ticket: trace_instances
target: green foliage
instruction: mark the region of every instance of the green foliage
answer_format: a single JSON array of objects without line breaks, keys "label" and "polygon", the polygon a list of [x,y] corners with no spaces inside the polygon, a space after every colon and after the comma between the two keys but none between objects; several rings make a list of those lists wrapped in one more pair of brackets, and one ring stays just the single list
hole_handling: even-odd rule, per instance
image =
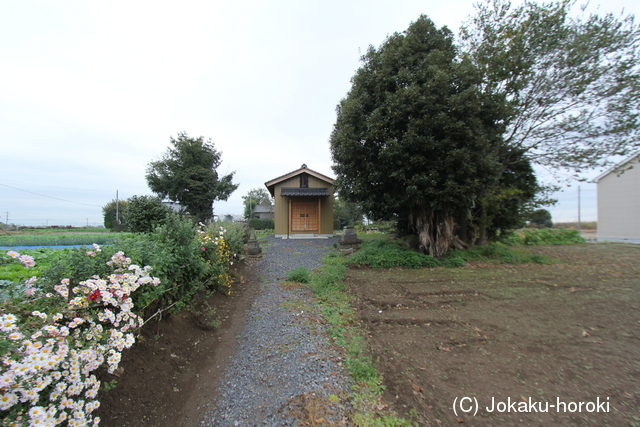
[{"label": "green foliage", "polygon": [[92,243],[103,244],[110,244],[118,234],[106,232],[93,232],[89,233],[83,232],[76,232],[70,233],[59,232],[57,233],[50,233],[46,234],[42,233],[23,233],[12,235],[6,235],[0,236],[0,246],[6,246],[10,247],[15,246],[56,246],[79,245],[91,245]]},{"label": "green foliage", "polygon": [[133,196],[127,200],[128,204],[125,213],[128,229],[133,232],[139,232],[143,233],[153,231],[156,227],[165,223],[169,217],[175,215],[169,207],[163,204],[159,197],[149,196]]},{"label": "green foliage", "polygon": [[[105,277],[112,271],[106,264],[116,251],[115,246],[103,246],[98,252],[95,247],[90,248],[86,247],[69,248],[59,251],[55,260],[51,262],[42,269],[43,289],[47,292],[53,292],[53,286],[59,284],[62,279],[69,279],[71,286],[77,286],[80,281],[88,279],[95,275]],[[88,255],[89,250],[94,256]]]},{"label": "green foliage", "polygon": [[288,272],[285,278],[290,281],[302,283],[310,283],[310,272],[307,268],[303,266],[298,267],[293,269]]},{"label": "green foliage", "polygon": [[249,231],[242,223],[233,223],[216,221],[213,225],[215,227],[223,227],[225,231],[224,234],[225,240],[229,248],[231,254],[235,257],[243,253],[245,245],[248,241],[249,235]]},{"label": "green foliage", "polygon": [[640,103],[640,56],[636,50],[640,39],[640,29],[632,17],[600,16],[576,10],[579,5],[575,0],[544,3],[526,2],[513,5],[510,0],[486,0],[477,4],[477,12],[462,31],[463,51],[484,74],[484,85],[506,95],[510,108],[505,135],[507,146],[523,150],[526,158],[551,170],[566,169],[579,173],[582,168],[605,166],[613,155],[629,155],[640,147],[640,120],[637,107]]},{"label": "green foliage", "polygon": [[543,229],[527,229],[523,231],[523,240],[525,245],[557,245],[578,244],[582,244],[586,242],[577,230],[561,229],[550,229],[547,228]]},{"label": "green foliage", "polygon": [[379,400],[384,388],[375,365],[375,361],[366,355],[365,346],[366,341],[354,320],[354,313],[350,306],[350,299],[344,280],[347,268],[347,260],[341,253],[331,252],[323,258],[323,264],[312,273],[310,286],[318,300],[322,311],[322,315],[329,325],[328,332],[337,344],[343,347],[346,353],[345,364],[355,383],[354,404],[355,413],[353,414],[354,426],[395,426],[412,427],[413,423],[396,417],[379,409]]},{"label": "green foliage", "polygon": [[230,195],[239,185],[232,182],[234,172],[220,177],[217,170],[221,163],[221,152],[216,151],[215,146],[211,140],[205,141],[203,136],[195,138],[190,137],[184,132],[179,132],[177,139],[170,138],[172,146],[164,154],[162,160],[151,162],[147,169],[146,179],[151,190],[162,198],[167,197],[171,200],[176,201],[199,221],[205,222],[213,216],[212,204],[217,200],[227,200]]},{"label": "green foliage", "polygon": [[492,242],[484,246],[475,246],[469,249],[461,251],[453,251],[448,254],[448,257],[461,259],[467,261],[493,262],[505,264],[535,263],[538,264],[552,264],[553,262],[549,257],[537,254],[532,254],[526,251],[515,249],[510,246],[503,243],[496,242]]},{"label": "green foliage", "polygon": [[310,288],[318,295],[325,298],[330,298],[345,290],[345,286],[343,280],[345,274],[347,270],[346,258],[341,254],[336,252],[331,252],[324,257],[322,266],[315,270],[315,273],[311,276]]},{"label": "green foliage", "polygon": [[507,245],[512,246],[520,246],[525,244],[524,239],[522,235],[514,231],[510,231],[499,236],[498,241]]},{"label": "green foliage", "polygon": [[547,257],[535,254],[531,254],[526,251],[515,249],[504,243],[492,242],[484,246],[477,246],[464,250],[454,250],[449,252],[440,260],[417,252],[402,245],[397,241],[380,238],[363,242],[359,250],[347,258],[347,263],[351,265],[364,266],[369,266],[373,268],[393,268],[397,267],[408,268],[434,268],[438,267],[453,268],[465,267],[467,261],[493,262],[510,264],[531,263],[548,264],[553,261]]},{"label": "green foliage", "polygon": [[244,218],[247,219],[257,218],[257,215],[255,213],[255,207],[258,205],[267,205],[272,206],[273,204],[270,194],[263,188],[253,189],[249,190],[245,196],[242,196],[244,208]]},{"label": "green foliage", "polygon": [[364,216],[364,213],[358,204],[344,200],[340,198],[336,198],[334,202],[334,209],[333,213],[334,217],[334,229],[342,229],[347,226],[354,226],[361,223]]},{"label": "green foliage", "polygon": [[126,224],[124,212],[125,212],[128,204],[127,200],[116,200],[114,199],[102,207],[105,228],[109,229],[113,231],[126,231]]},{"label": "green foliage", "polygon": [[504,98],[482,89],[481,73],[468,61],[458,58],[452,34],[447,28],[437,29],[431,20],[422,16],[404,32],[391,35],[378,49],[371,47],[363,58],[363,64],[352,79],[352,86],[346,98],[341,101],[337,109],[337,118],[330,140],[340,196],[361,206],[374,220],[398,218],[406,229],[420,235],[426,252],[441,258],[450,247],[454,237],[454,216],[464,216],[498,182],[502,169],[499,158],[505,113]]},{"label": "green foliage", "polygon": [[391,268],[395,267],[414,268],[433,268],[442,265],[438,260],[428,255],[422,254],[410,249],[405,248],[397,243],[382,240],[362,242],[360,249],[349,257],[349,264],[361,266],[366,265],[375,268]]},{"label": "green foliage", "polygon": [[263,219],[253,218],[248,221],[248,224],[249,228],[252,228],[256,230],[259,230],[274,229],[274,220],[268,219]]},{"label": "green foliage", "polygon": [[528,218],[532,226],[535,226],[539,228],[551,228],[553,225],[551,213],[545,209],[537,209],[530,214]]}]

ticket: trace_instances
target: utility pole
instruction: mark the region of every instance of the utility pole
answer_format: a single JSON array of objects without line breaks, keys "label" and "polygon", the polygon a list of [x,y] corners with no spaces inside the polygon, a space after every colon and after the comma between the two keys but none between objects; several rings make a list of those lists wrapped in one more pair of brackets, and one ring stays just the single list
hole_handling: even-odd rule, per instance
[{"label": "utility pole", "polygon": [[577,223],[578,232],[581,233],[581,194],[580,185],[578,185],[578,225]]},{"label": "utility pole", "polygon": [[116,190],[116,221],[119,225],[119,203],[118,194],[118,190]]}]

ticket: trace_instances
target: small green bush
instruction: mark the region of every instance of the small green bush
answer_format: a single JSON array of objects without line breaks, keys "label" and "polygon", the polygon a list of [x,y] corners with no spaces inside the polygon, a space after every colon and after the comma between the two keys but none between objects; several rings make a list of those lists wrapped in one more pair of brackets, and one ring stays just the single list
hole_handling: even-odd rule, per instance
[{"label": "small green bush", "polygon": [[552,260],[546,256],[538,254],[531,254],[524,250],[517,250],[503,243],[497,242],[492,242],[484,246],[475,246],[466,250],[458,251],[453,251],[447,254],[444,260],[460,258],[464,261],[473,261],[488,262],[490,261],[507,264],[533,263],[544,264],[551,264]]},{"label": "small green bush", "polygon": [[310,273],[308,269],[304,266],[300,266],[289,271],[286,276],[286,279],[290,281],[302,283],[309,283],[311,279]]},{"label": "small green bush", "polygon": [[580,244],[586,243],[584,239],[577,230],[559,228],[557,229],[544,228],[542,229],[528,229],[524,230],[523,235],[524,245],[557,245]]},{"label": "small green bush", "polygon": [[156,227],[165,223],[168,217],[176,215],[168,206],[164,205],[159,197],[151,196],[133,196],[127,200],[126,208],[124,215],[129,230],[133,232],[152,232]]},{"label": "small green bush", "polygon": [[442,265],[438,260],[428,255],[422,254],[401,246],[396,243],[383,240],[371,240],[373,241],[363,242],[359,250],[349,257],[349,264],[354,265],[367,265],[373,268],[391,268],[395,267],[414,268],[433,268]]}]

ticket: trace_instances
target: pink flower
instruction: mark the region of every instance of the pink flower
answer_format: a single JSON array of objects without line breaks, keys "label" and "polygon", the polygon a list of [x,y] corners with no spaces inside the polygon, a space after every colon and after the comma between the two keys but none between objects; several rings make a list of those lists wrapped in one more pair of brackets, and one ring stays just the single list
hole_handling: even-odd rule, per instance
[{"label": "pink flower", "polygon": [[87,251],[86,254],[91,257],[95,257],[96,255],[97,254],[93,251]]},{"label": "pink flower", "polygon": [[29,296],[33,296],[35,294],[36,288],[31,287],[29,288],[28,288],[24,291],[25,295]]},{"label": "pink flower", "polygon": [[26,267],[31,267],[35,266],[35,262],[33,257],[28,255],[23,255],[19,257],[19,259],[23,264]]},{"label": "pink flower", "polygon": [[204,247],[201,248],[202,251],[206,251],[206,248]]},{"label": "pink flower", "polygon": [[19,253],[9,250],[6,254],[12,258],[14,258],[14,259],[19,257],[20,256]]}]

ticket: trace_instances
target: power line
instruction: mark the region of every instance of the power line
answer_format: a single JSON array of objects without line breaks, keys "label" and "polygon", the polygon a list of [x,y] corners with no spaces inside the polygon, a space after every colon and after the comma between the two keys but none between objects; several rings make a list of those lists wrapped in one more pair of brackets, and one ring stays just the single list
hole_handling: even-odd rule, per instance
[{"label": "power line", "polygon": [[47,198],[66,202],[71,203],[83,205],[94,207],[101,207],[103,206],[99,206],[85,203],[68,200],[55,197],[42,194],[27,190],[22,189],[4,184],[0,183],[1,186],[3,186],[17,190]]}]

